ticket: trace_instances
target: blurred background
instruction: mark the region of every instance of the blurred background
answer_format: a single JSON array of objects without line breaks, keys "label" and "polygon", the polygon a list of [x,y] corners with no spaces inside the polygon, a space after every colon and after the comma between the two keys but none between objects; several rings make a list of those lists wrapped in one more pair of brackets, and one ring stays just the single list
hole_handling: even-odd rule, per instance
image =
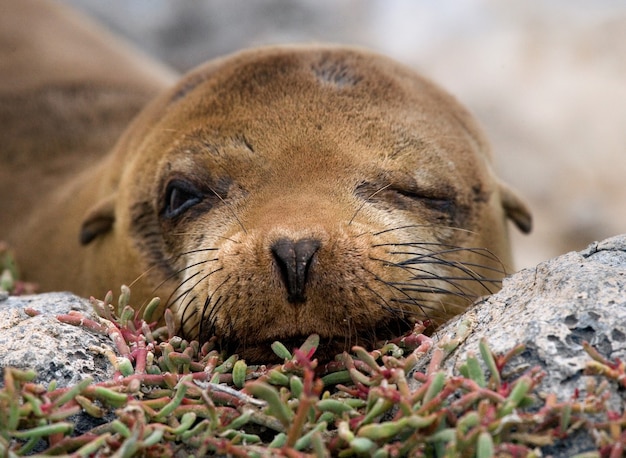
[{"label": "blurred background", "polygon": [[498,174],[526,198],[533,210],[536,225],[531,235],[523,236],[512,230],[518,267],[528,267],[567,251],[584,248],[590,242],[626,232],[626,3],[622,0],[468,0],[454,1],[398,0],[106,0],[63,0],[95,17],[114,31],[136,43],[141,49],[183,72],[208,59],[244,48],[264,44],[294,42],[335,42],[366,46],[395,58],[427,75],[452,93],[476,115],[492,141]]}]

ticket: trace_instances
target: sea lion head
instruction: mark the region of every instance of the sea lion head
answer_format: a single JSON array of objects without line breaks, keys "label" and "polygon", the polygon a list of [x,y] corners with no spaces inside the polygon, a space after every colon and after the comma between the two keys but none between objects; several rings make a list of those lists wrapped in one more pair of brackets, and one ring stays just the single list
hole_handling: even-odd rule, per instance
[{"label": "sea lion head", "polygon": [[213,61],[187,74],[177,86],[148,106],[117,145],[101,202],[87,217],[83,226],[83,243],[111,239],[109,250],[123,251],[157,285],[166,280],[174,281],[169,302],[186,337],[205,340],[214,335],[229,349],[252,361],[271,357],[271,342],[298,343],[313,332],[322,338],[321,356],[402,334],[417,320],[429,319],[438,324],[463,311],[476,297],[494,292],[511,265],[506,219],[510,218],[524,231],[531,229],[528,209],[493,174],[488,144],[470,115],[455,99],[413,71],[384,57],[358,49],[334,47],[276,47],[248,51]]}]

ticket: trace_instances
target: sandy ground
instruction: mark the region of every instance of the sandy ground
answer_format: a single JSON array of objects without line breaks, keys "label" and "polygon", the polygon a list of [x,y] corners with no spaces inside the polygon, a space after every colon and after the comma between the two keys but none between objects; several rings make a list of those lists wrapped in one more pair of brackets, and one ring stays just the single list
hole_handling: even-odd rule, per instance
[{"label": "sandy ground", "polygon": [[626,22],[626,2],[618,0],[522,0],[506,2],[494,0],[465,0],[457,2],[439,2],[412,0],[106,0],[66,0],[93,15],[153,55],[182,71],[207,59],[253,45],[292,42],[338,42],[368,46],[403,61],[439,82],[474,112],[491,138],[500,175],[522,193],[533,208],[536,224],[532,236],[514,235],[518,267],[526,267],[569,250],[584,248],[589,242],[626,231]]}]

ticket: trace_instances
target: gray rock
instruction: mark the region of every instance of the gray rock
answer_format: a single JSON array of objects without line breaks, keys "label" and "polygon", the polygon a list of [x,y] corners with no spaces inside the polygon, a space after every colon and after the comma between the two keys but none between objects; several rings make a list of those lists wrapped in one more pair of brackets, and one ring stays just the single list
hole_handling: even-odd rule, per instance
[{"label": "gray rock", "polygon": [[437,332],[436,338],[451,336],[462,319],[472,323],[471,333],[465,341],[446,361],[446,368],[458,367],[466,358],[469,351],[478,354],[479,339],[486,337],[492,350],[497,353],[505,353],[521,342],[526,345],[526,351],[511,362],[511,367],[539,365],[545,368],[548,374],[542,383],[545,390],[557,393],[560,399],[567,399],[576,388],[583,389],[585,381],[582,372],[589,357],[582,348],[582,342],[587,341],[608,359],[626,359],[626,262],[626,234],[592,244],[584,251],[572,252],[542,263],[533,269],[525,269],[505,280],[502,291],[484,299],[463,315],[457,317]]},{"label": "gray rock", "polygon": [[[539,387],[540,392],[555,393],[560,401],[569,400],[576,389],[584,396],[589,376],[583,374],[586,363],[591,360],[582,347],[582,342],[587,341],[609,360],[626,360],[626,235],[621,235],[591,245],[581,252],[572,252],[542,263],[532,269],[525,269],[505,280],[501,291],[482,300],[464,314],[450,321],[434,335],[435,340],[454,338],[461,322],[471,323],[469,336],[445,359],[444,368],[450,373],[467,359],[468,354],[479,355],[479,341],[485,337],[493,353],[504,354],[520,343],[525,345],[525,351],[511,360],[505,370],[510,373],[519,373],[532,366],[541,366],[546,374]],[[586,450],[596,450],[590,435],[583,431],[544,452],[552,456],[566,456]],[[625,393],[611,382],[611,410],[622,412],[626,404]]]},{"label": "gray rock", "polygon": [[[93,349],[98,348],[111,349],[112,345],[108,336],[100,335],[80,327],[63,323],[57,320],[56,316],[73,310],[82,312],[87,316],[93,316],[92,308],[88,301],[68,293],[48,293],[38,295],[15,297],[10,297],[0,301],[0,368],[9,367],[24,369],[35,369],[38,373],[37,382],[46,384],[55,379],[59,386],[73,385],[89,375],[97,381],[109,380],[114,372],[113,366],[102,353]],[[23,312],[26,306],[41,312],[36,316],[32,317]],[[0,370],[0,386],[3,386],[4,374]]]}]

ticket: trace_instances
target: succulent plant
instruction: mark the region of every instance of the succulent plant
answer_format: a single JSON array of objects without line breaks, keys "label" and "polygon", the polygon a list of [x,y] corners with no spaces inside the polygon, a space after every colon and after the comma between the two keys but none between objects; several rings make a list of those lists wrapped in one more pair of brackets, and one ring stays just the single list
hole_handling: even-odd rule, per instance
[{"label": "succulent plant", "polygon": [[[523,348],[517,347],[506,355],[493,355],[485,339],[480,344],[480,358],[471,354],[457,375],[446,375],[440,364],[456,342],[436,343],[422,333],[426,326],[419,322],[412,332],[391,342],[382,342],[377,350],[356,347],[322,366],[314,356],[320,339],[314,334],[293,351],[278,342],[271,347],[284,363],[269,365],[250,365],[236,356],[219,353],[214,338],[203,344],[176,337],[173,316],[166,310],[165,325],[158,327],[151,315],[160,303],[157,298],[148,305],[141,316],[130,306],[130,290],[124,286],[116,307],[110,292],[103,301],[91,299],[98,317],[94,319],[76,312],[56,317],[63,322],[81,326],[110,337],[118,352],[107,354],[116,369],[110,381],[95,383],[88,378],[74,386],[61,388],[36,383],[37,373],[5,367],[5,385],[0,391],[0,455],[10,457],[30,454],[81,457],[94,456],[143,457],[227,455],[232,456],[303,456],[444,457],[541,456],[541,447],[561,441],[576,431],[589,430],[597,442],[597,451],[580,456],[621,456],[626,445],[626,416],[608,407],[607,380],[626,386],[626,375],[622,361],[610,362],[588,345],[584,345],[591,358],[587,370],[601,381],[567,402],[558,402],[555,394],[541,395],[536,390],[544,374],[536,367],[512,379],[503,375],[507,362]],[[101,419],[101,425],[78,434],[72,420],[78,414]],[[429,354],[430,360],[426,372],[414,371],[415,365]]]}]

